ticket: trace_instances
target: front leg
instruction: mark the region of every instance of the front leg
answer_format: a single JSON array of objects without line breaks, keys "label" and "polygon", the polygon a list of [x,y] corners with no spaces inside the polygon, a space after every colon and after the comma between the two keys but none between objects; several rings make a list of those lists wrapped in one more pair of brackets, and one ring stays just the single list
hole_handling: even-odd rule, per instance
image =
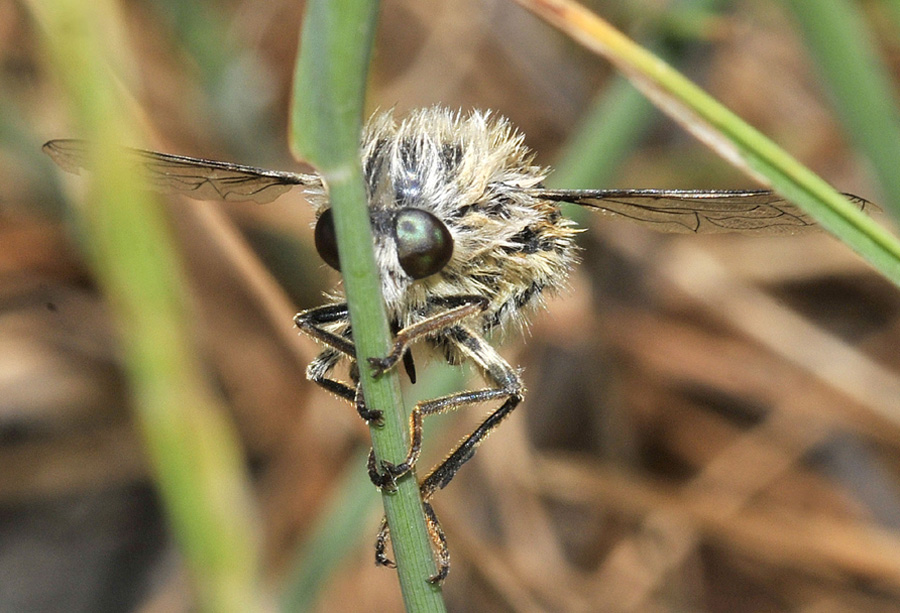
[{"label": "front leg", "polygon": [[422,320],[402,329],[395,335],[390,353],[382,358],[369,358],[369,363],[373,370],[373,374],[376,378],[396,365],[411,343],[421,338],[447,329],[465,319],[483,312],[489,304],[488,300],[481,296],[473,296],[464,295],[446,298],[434,303],[435,306],[442,306],[447,309],[431,315]]}]

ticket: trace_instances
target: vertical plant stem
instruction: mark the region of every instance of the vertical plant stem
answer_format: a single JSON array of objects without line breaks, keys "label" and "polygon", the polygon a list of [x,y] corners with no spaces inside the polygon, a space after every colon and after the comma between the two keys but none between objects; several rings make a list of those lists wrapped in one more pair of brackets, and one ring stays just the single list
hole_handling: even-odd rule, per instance
[{"label": "vertical plant stem", "polygon": [[113,2],[64,0],[35,2],[31,5],[43,29],[48,58],[68,98],[70,110],[82,134],[94,142],[91,186],[80,216],[89,261],[117,322],[138,423],[164,505],[197,591],[198,607],[201,611],[239,613],[269,610],[260,589],[260,541],[249,485],[235,431],[202,376],[203,368],[196,358],[184,300],[182,269],[161,208],[154,202],[121,152],[121,142],[137,142],[114,84],[113,73],[124,81],[127,52]]},{"label": "vertical plant stem", "polygon": [[[315,525],[311,528],[296,552],[286,576],[281,599],[283,611],[293,613],[315,611],[321,594],[325,590],[329,580],[344,564],[346,559],[358,552],[361,541],[371,545],[371,528],[366,520],[370,519],[375,506],[381,506],[366,472],[360,469],[366,458],[366,453],[350,459],[336,487],[332,489]],[[437,398],[451,393],[466,382],[459,368],[445,364],[430,364],[421,372],[415,390],[420,399]],[[443,425],[440,421],[427,431],[432,436],[439,435]],[[416,398],[406,398],[411,403]]]},{"label": "vertical plant stem", "polygon": [[[359,139],[367,71],[379,2],[372,0],[310,0],[307,4],[295,77],[292,116],[291,145],[296,154],[315,165],[327,183],[334,217],[340,259],[363,390],[368,408],[382,411],[383,427],[371,427],[376,458],[397,462],[404,458],[407,450],[407,415],[402,402],[396,369],[377,379],[371,376],[368,358],[388,355],[392,343],[373,247],[373,241],[359,155]],[[401,589],[408,611],[444,611],[440,590],[425,580],[436,571],[415,475],[411,474],[399,480],[397,492],[383,494],[385,512],[389,522]]]}]

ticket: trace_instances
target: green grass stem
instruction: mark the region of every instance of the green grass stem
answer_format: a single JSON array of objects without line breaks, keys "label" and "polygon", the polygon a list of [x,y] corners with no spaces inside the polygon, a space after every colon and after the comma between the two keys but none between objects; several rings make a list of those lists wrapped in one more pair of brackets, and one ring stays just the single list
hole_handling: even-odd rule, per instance
[{"label": "green grass stem", "polygon": [[826,229],[853,249],[895,284],[900,285],[900,241],[807,168],[662,60],[629,39],[606,22],[577,3],[569,0],[516,0],[522,5],[595,52],[609,59],[656,105],[732,164],[775,190],[804,209]]},{"label": "green grass stem", "polygon": [[121,152],[121,142],[139,142],[116,86],[127,72],[125,36],[112,2],[68,0],[37,2],[30,4],[43,30],[48,61],[61,86],[79,133],[94,142],[91,183],[83,205],[76,210],[87,257],[117,323],[138,424],[164,506],[196,590],[198,610],[241,613],[271,610],[261,589],[259,532],[248,477],[235,430],[204,378],[187,313],[181,264],[164,215]]},{"label": "green grass stem", "polygon": [[[359,143],[367,72],[379,2],[368,0],[310,0],[307,4],[295,77],[291,135],[291,145],[297,155],[314,165],[326,181],[333,211],[343,278],[364,394],[368,408],[383,411],[383,427],[371,427],[375,457],[395,462],[401,461],[406,455],[408,416],[401,398],[397,369],[373,379],[367,358],[385,356],[390,352],[391,337],[375,259],[359,153]],[[440,590],[426,581],[436,570],[415,476],[411,474],[399,480],[397,492],[383,494],[382,498],[391,530],[393,547],[403,599],[408,611],[444,611]]]},{"label": "green grass stem", "polygon": [[867,26],[858,3],[845,0],[818,0],[811,2],[800,0],[788,0],[788,4],[803,34],[809,50],[830,93],[835,109],[848,137],[857,149],[865,155],[888,197],[881,206],[900,221],[900,174],[897,170],[897,163],[900,158],[900,114],[897,103],[896,86],[873,44],[874,36]]}]

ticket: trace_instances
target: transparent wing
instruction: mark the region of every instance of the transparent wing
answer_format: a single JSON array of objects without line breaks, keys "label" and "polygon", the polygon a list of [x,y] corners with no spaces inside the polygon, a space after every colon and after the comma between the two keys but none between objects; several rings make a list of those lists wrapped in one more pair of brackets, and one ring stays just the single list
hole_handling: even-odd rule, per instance
[{"label": "transparent wing", "polygon": [[[596,209],[606,213],[624,217],[660,231],[674,233],[704,233],[735,232],[754,235],[777,235],[794,234],[816,230],[819,226],[803,210],[787,201],[774,192],[766,190],[703,191],[638,189],[624,190],[555,190],[533,189],[526,192],[538,198],[570,203]],[[864,199],[850,194],[843,194],[862,209],[875,206]]]},{"label": "transparent wing", "polygon": [[[249,201],[260,203],[269,203],[296,185],[321,189],[322,183],[318,176],[290,172],[270,170],[230,163],[134,149],[123,149],[144,172],[146,181],[155,189],[166,192],[177,192],[193,198],[204,200]],[[86,141],[66,139],[48,141],[42,149],[65,171],[77,174],[83,169],[89,169],[89,145]]]}]

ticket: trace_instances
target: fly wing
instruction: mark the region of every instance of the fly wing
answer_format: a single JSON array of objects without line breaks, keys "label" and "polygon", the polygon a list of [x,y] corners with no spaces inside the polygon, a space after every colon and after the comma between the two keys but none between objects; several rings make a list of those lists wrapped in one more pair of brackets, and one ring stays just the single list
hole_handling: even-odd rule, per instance
[{"label": "fly wing", "polygon": [[[318,176],[282,171],[276,171],[224,162],[135,149],[124,149],[126,153],[145,174],[145,178],[152,188],[165,192],[176,192],[200,200],[249,201],[267,204],[297,185],[309,188],[322,188],[321,180]],[[66,139],[48,141],[42,149],[65,171],[77,174],[83,169],[89,169],[90,162],[89,145],[86,141]]]},{"label": "fly wing", "polygon": [[[738,190],[714,191],[633,189],[625,190],[555,190],[533,189],[526,192],[537,198],[565,202],[596,209],[606,213],[624,217],[660,231],[672,233],[709,233],[732,232],[754,235],[789,235],[816,230],[820,227],[801,209],[770,190]],[[863,199],[850,194],[843,194],[862,209],[874,205]]]}]

